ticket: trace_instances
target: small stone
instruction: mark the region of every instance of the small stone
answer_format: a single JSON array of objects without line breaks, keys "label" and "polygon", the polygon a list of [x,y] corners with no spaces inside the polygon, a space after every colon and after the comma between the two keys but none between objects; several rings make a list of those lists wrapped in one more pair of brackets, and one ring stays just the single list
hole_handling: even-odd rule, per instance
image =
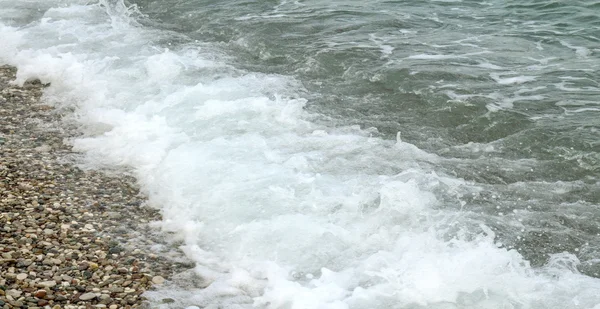
[{"label": "small stone", "polygon": [[42,281],[44,282],[40,282],[39,285],[40,286],[48,288],[56,286],[56,282],[54,281]]},{"label": "small stone", "polygon": [[28,276],[28,275],[24,273],[21,273],[16,275],[16,279],[22,281],[20,280],[25,280]]},{"label": "small stone", "polygon": [[7,296],[10,296],[14,298],[18,298],[22,293],[23,292],[15,289],[10,289],[12,290],[7,290],[6,293]]},{"label": "small stone", "polygon": [[117,309],[118,307],[118,305],[111,305],[110,304],[109,309]]},{"label": "small stone", "polygon": [[90,293],[85,293],[79,296],[79,299],[83,301],[87,301],[96,298],[96,294],[94,293],[88,292]]},{"label": "small stone", "polygon": [[152,283],[156,284],[157,285],[163,284],[165,280],[163,277],[159,276],[154,276],[152,279]]},{"label": "small stone", "polygon": [[55,298],[56,301],[63,301],[67,300],[67,299],[64,295],[58,294]]},{"label": "small stone", "polygon": [[47,294],[46,290],[42,290],[44,289],[40,290],[39,290],[34,293],[34,296],[38,298],[44,298]]},{"label": "small stone", "polygon": [[162,303],[168,304],[169,303],[174,303],[175,301],[174,299],[170,298],[164,298],[163,300],[162,298]]},{"label": "small stone", "polygon": [[114,219],[118,219],[122,218],[122,217],[121,213],[117,212],[108,212],[107,215],[109,218]]},{"label": "small stone", "polygon": [[89,264],[89,269],[94,270],[98,269],[98,267],[99,267],[97,263],[91,262],[87,263]]}]

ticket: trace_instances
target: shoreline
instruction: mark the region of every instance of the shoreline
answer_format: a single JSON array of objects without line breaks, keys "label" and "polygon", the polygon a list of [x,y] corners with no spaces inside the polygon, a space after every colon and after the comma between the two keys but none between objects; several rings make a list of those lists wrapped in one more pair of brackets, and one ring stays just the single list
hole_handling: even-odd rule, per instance
[{"label": "shoreline", "polygon": [[16,73],[15,67],[0,66],[0,308],[134,308],[151,307],[142,294],[153,287],[162,285],[176,272],[193,266],[180,263],[173,263],[157,251],[157,246],[171,250],[158,231],[151,229],[148,223],[162,220],[159,211],[144,206],[146,198],[140,194],[134,179],[125,175],[111,176],[101,171],[83,171],[67,160],[75,154],[63,141],[74,135],[60,128],[61,115],[51,106],[45,105],[40,101],[44,86],[38,82],[30,82],[19,88],[10,84]]}]

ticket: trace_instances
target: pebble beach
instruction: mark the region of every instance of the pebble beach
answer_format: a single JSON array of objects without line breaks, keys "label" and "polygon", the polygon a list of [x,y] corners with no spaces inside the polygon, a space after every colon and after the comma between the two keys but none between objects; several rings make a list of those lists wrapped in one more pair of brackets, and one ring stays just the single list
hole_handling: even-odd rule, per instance
[{"label": "pebble beach", "polygon": [[165,284],[177,266],[169,262],[162,255],[151,248],[157,244],[149,235],[157,235],[148,224],[161,219],[159,212],[144,205],[145,198],[139,192],[133,178],[125,175],[110,175],[96,171],[84,171],[72,163],[77,156],[66,141],[75,134],[61,126],[61,112],[41,101],[44,85],[37,81],[28,83],[20,88],[9,83],[16,75],[16,68],[2,65],[0,72],[0,308],[133,308],[152,307],[141,294],[155,286]]}]

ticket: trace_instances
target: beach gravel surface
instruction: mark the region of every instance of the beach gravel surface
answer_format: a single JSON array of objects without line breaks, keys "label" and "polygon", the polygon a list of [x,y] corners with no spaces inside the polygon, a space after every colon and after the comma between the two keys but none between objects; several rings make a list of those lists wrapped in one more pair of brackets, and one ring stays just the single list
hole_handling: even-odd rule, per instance
[{"label": "beach gravel surface", "polygon": [[59,124],[63,114],[52,106],[44,105],[41,99],[44,86],[38,81],[28,82],[22,87],[11,85],[17,70],[4,65],[0,69],[0,308],[132,308],[149,306],[142,294],[151,287],[159,276],[162,285],[175,271],[176,266],[149,248],[156,247],[156,239],[149,236],[154,233],[148,223],[161,220],[159,212],[144,205],[145,198],[140,195],[133,178],[125,175],[110,175],[96,171],[84,171],[73,164],[74,154],[66,141],[71,137],[70,131]]}]

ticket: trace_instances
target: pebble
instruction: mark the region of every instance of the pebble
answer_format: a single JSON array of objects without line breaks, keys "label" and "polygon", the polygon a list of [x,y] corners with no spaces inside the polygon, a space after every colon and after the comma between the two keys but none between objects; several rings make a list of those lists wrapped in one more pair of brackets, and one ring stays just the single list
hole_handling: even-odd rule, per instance
[{"label": "pebble", "polygon": [[163,284],[165,280],[162,276],[154,276],[152,279],[152,283],[156,284],[157,285]]},{"label": "pebble", "polygon": [[39,285],[40,286],[48,288],[56,286],[56,281],[42,281],[44,282],[40,282]]},{"label": "pebble", "polygon": [[40,298],[44,298],[47,294],[46,290],[39,290],[34,293],[34,295],[35,297]]},{"label": "pebble", "polygon": [[16,279],[19,280],[25,280],[28,276],[28,275],[24,273],[19,273],[21,274],[16,275]]},{"label": "pebble", "polygon": [[11,296],[13,298],[18,298],[22,293],[23,292],[15,289],[11,289],[6,291],[6,295]]},{"label": "pebble", "polygon": [[89,292],[91,293],[85,293],[79,296],[80,301],[81,300],[86,301],[96,298],[97,295],[94,293],[93,293]]}]

